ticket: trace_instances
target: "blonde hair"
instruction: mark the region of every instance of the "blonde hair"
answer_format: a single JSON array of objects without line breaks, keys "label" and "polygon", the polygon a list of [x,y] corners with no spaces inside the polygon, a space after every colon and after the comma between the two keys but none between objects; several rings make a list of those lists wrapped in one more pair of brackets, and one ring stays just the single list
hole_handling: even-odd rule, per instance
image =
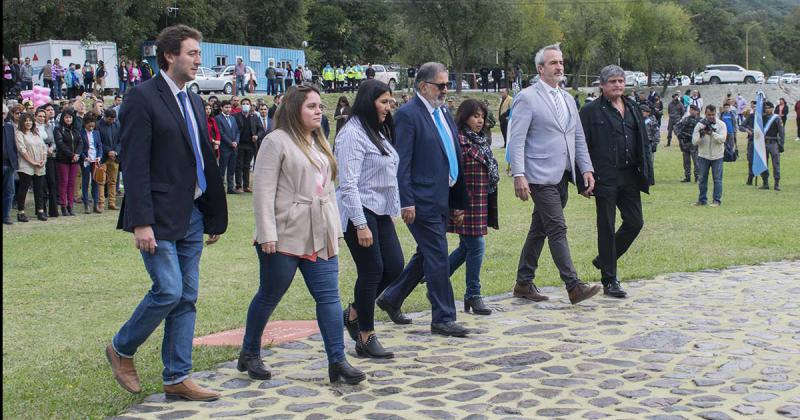
[{"label": "blonde hair", "polygon": [[[311,153],[309,145],[306,139],[306,130],[302,120],[301,113],[303,104],[306,100],[309,93],[314,92],[320,94],[319,90],[313,86],[301,84],[289,88],[276,112],[275,119],[275,128],[285,131],[293,141],[301,150],[308,159],[310,163],[319,169],[321,168],[318,162],[311,157]],[[337,166],[336,161],[329,144],[325,137],[321,127],[312,131],[311,136],[314,143],[329,160],[331,168],[331,180],[335,179],[337,174]]]}]

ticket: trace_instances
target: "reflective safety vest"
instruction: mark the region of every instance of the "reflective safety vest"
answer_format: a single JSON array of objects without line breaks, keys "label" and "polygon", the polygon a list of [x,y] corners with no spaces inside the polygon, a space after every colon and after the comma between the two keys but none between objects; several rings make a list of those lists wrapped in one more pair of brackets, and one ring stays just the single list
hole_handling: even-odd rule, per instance
[{"label": "reflective safety vest", "polygon": [[355,79],[356,75],[356,73],[354,67],[348,67],[346,70],[347,78],[350,79]]},{"label": "reflective safety vest", "polygon": [[333,81],[335,76],[334,70],[331,67],[327,67],[323,69],[323,80],[328,81]]},{"label": "reflective safety vest", "polygon": [[336,69],[336,80],[341,82],[345,81],[345,72],[343,68],[340,67]]},{"label": "reflective safety vest", "polygon": [[357,65],[354,67],[355,77],[357,80],[363,80],[365,77],[365,75],[362,69],[362,66],[358,65]]}]

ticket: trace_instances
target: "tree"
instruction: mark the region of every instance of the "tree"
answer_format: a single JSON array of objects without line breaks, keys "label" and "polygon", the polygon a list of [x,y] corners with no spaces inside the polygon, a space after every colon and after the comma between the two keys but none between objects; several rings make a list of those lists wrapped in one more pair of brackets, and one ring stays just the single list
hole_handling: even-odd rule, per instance
[{"label": "tree", "polygon": [[627,51],[631,54],[634,63],[644,70],[648,77],[648,84],[651,84],[653,72],[663,75],[663,94],[672,78],[680,73],[692,71],[699,63],[701,54],[697,41],[697,35],[692,27],[689,15],[678,5],[667,3],[653,4],[647,1],[632,4],[630,10],[631,24],[626,39]]},{"label": "tree", "polygon": [[513,64],[520,64],[529,68],[535,72],[535,65],[533,61],[533,55],[541,47],[557,42],[560,34],[559,23],[546,14],[546,8],[544,3],[526,3],[510,3],[496,10],[495,20],[497,27],[501,29],[495,33],[496,39],[494,46],[499,50],[503,68],[509,71]]},{"label": "tree", "polygon": [[438,43],[445,50],[456,75],[456,93],[462,92],[461,83],[468,59],[471,51],[489,40],[486,34],[497,28],[492,18],[497,9],[493,3],[481,0],[461,0],[457,1],[437,0],[409,0],[402,9],[406,23],[413,22],[413,26],[422,32],[427,32],[434,42]]}]

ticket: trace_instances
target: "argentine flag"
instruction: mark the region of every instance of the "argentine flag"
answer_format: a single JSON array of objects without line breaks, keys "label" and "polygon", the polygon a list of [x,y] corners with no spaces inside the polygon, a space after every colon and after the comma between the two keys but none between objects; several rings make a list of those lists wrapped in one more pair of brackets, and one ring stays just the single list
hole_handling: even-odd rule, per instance
[{"label": "argentine flag", "polygon": [[777,116],[774,114],[764,127],[763,115],[764,101],[764,95],[763,91],[758,91],[757,98],[756,109],[754,119],[754,128],[753,132],[754,142],[754,153],[752,167],[753,174],[757,176],[768,170],[767,165],[767,159],[765,143],[765,134],[774,122]]}]

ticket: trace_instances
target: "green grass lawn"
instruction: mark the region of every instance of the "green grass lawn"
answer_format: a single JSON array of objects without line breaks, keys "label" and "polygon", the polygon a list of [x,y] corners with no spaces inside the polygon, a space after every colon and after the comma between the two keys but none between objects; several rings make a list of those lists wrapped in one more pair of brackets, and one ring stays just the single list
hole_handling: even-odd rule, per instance
[{"label": "green grass lawn", "polygon": [[[102,350],[151,285],[130,234],[115,230],[117,212],[108,211],[101,215],[84,215],[3,226],[3,416],[10,418],[98,418],[116,414],[152,393],[161,392],[160,329],[139,351],[136,361],[145,392],[135,397],[122,390],[113,380]],[[697,198],[696,184],[682,184],[681,155],[677,147],[661,147],[655,157],[657,183],[649,196],[643,196],[645,228],[618,268],[622,279],[648,279],[660,273],[697,270],[786,259],[800,259],[800,168],[800,143],[793,141],[796,130],[792,119],[783,160],[783,192],[761,191],[744,185],[747,170],[744,152],[738,162],[725,165],[723,207],[715,209],[690,206]],[[258,285],[258,262],[251,241],[253,229],[251,195],[229,196],[230,224],[219,243],[204,250],[196,335],[203,335],[243,326],[248,305]],[[482,275],[483,295],[507,293],[513,287],[519,252],[530,222],[531,201],[523,203],[514,197],[511,179],[503,176],[500,188],[500,231],[491,231],[487,240],[487,253]],[[573,192],[566,210],[572,254],[579,274],[586,281],[599,281],[599,273],[589,264],[596,251],[595,204]],[[273,319],[314,319],[314,304],[302,281],[296,281],[274,314]],[[236,357],[238,348],[198,348],[194,353],[195,370],[204,370]],[[343,302],[351,301],[355,270],[346,246],[342,245],[340,285]],[[561,283],[546,247],[536,282],[541,286]],[[408,311],[429,309],[422,286],[414,292],[403,308]],[[407,260],[415,247],[408,231],[400,222],[398,228]],[[452,277],[456,296],[460,300],[465,289],[463,268]],[[326,95],[330,115],[337,95]],[[493,95],[492,107],[497,108],[497,97]],[[450,237],[452,247],[457,238]]]}]

